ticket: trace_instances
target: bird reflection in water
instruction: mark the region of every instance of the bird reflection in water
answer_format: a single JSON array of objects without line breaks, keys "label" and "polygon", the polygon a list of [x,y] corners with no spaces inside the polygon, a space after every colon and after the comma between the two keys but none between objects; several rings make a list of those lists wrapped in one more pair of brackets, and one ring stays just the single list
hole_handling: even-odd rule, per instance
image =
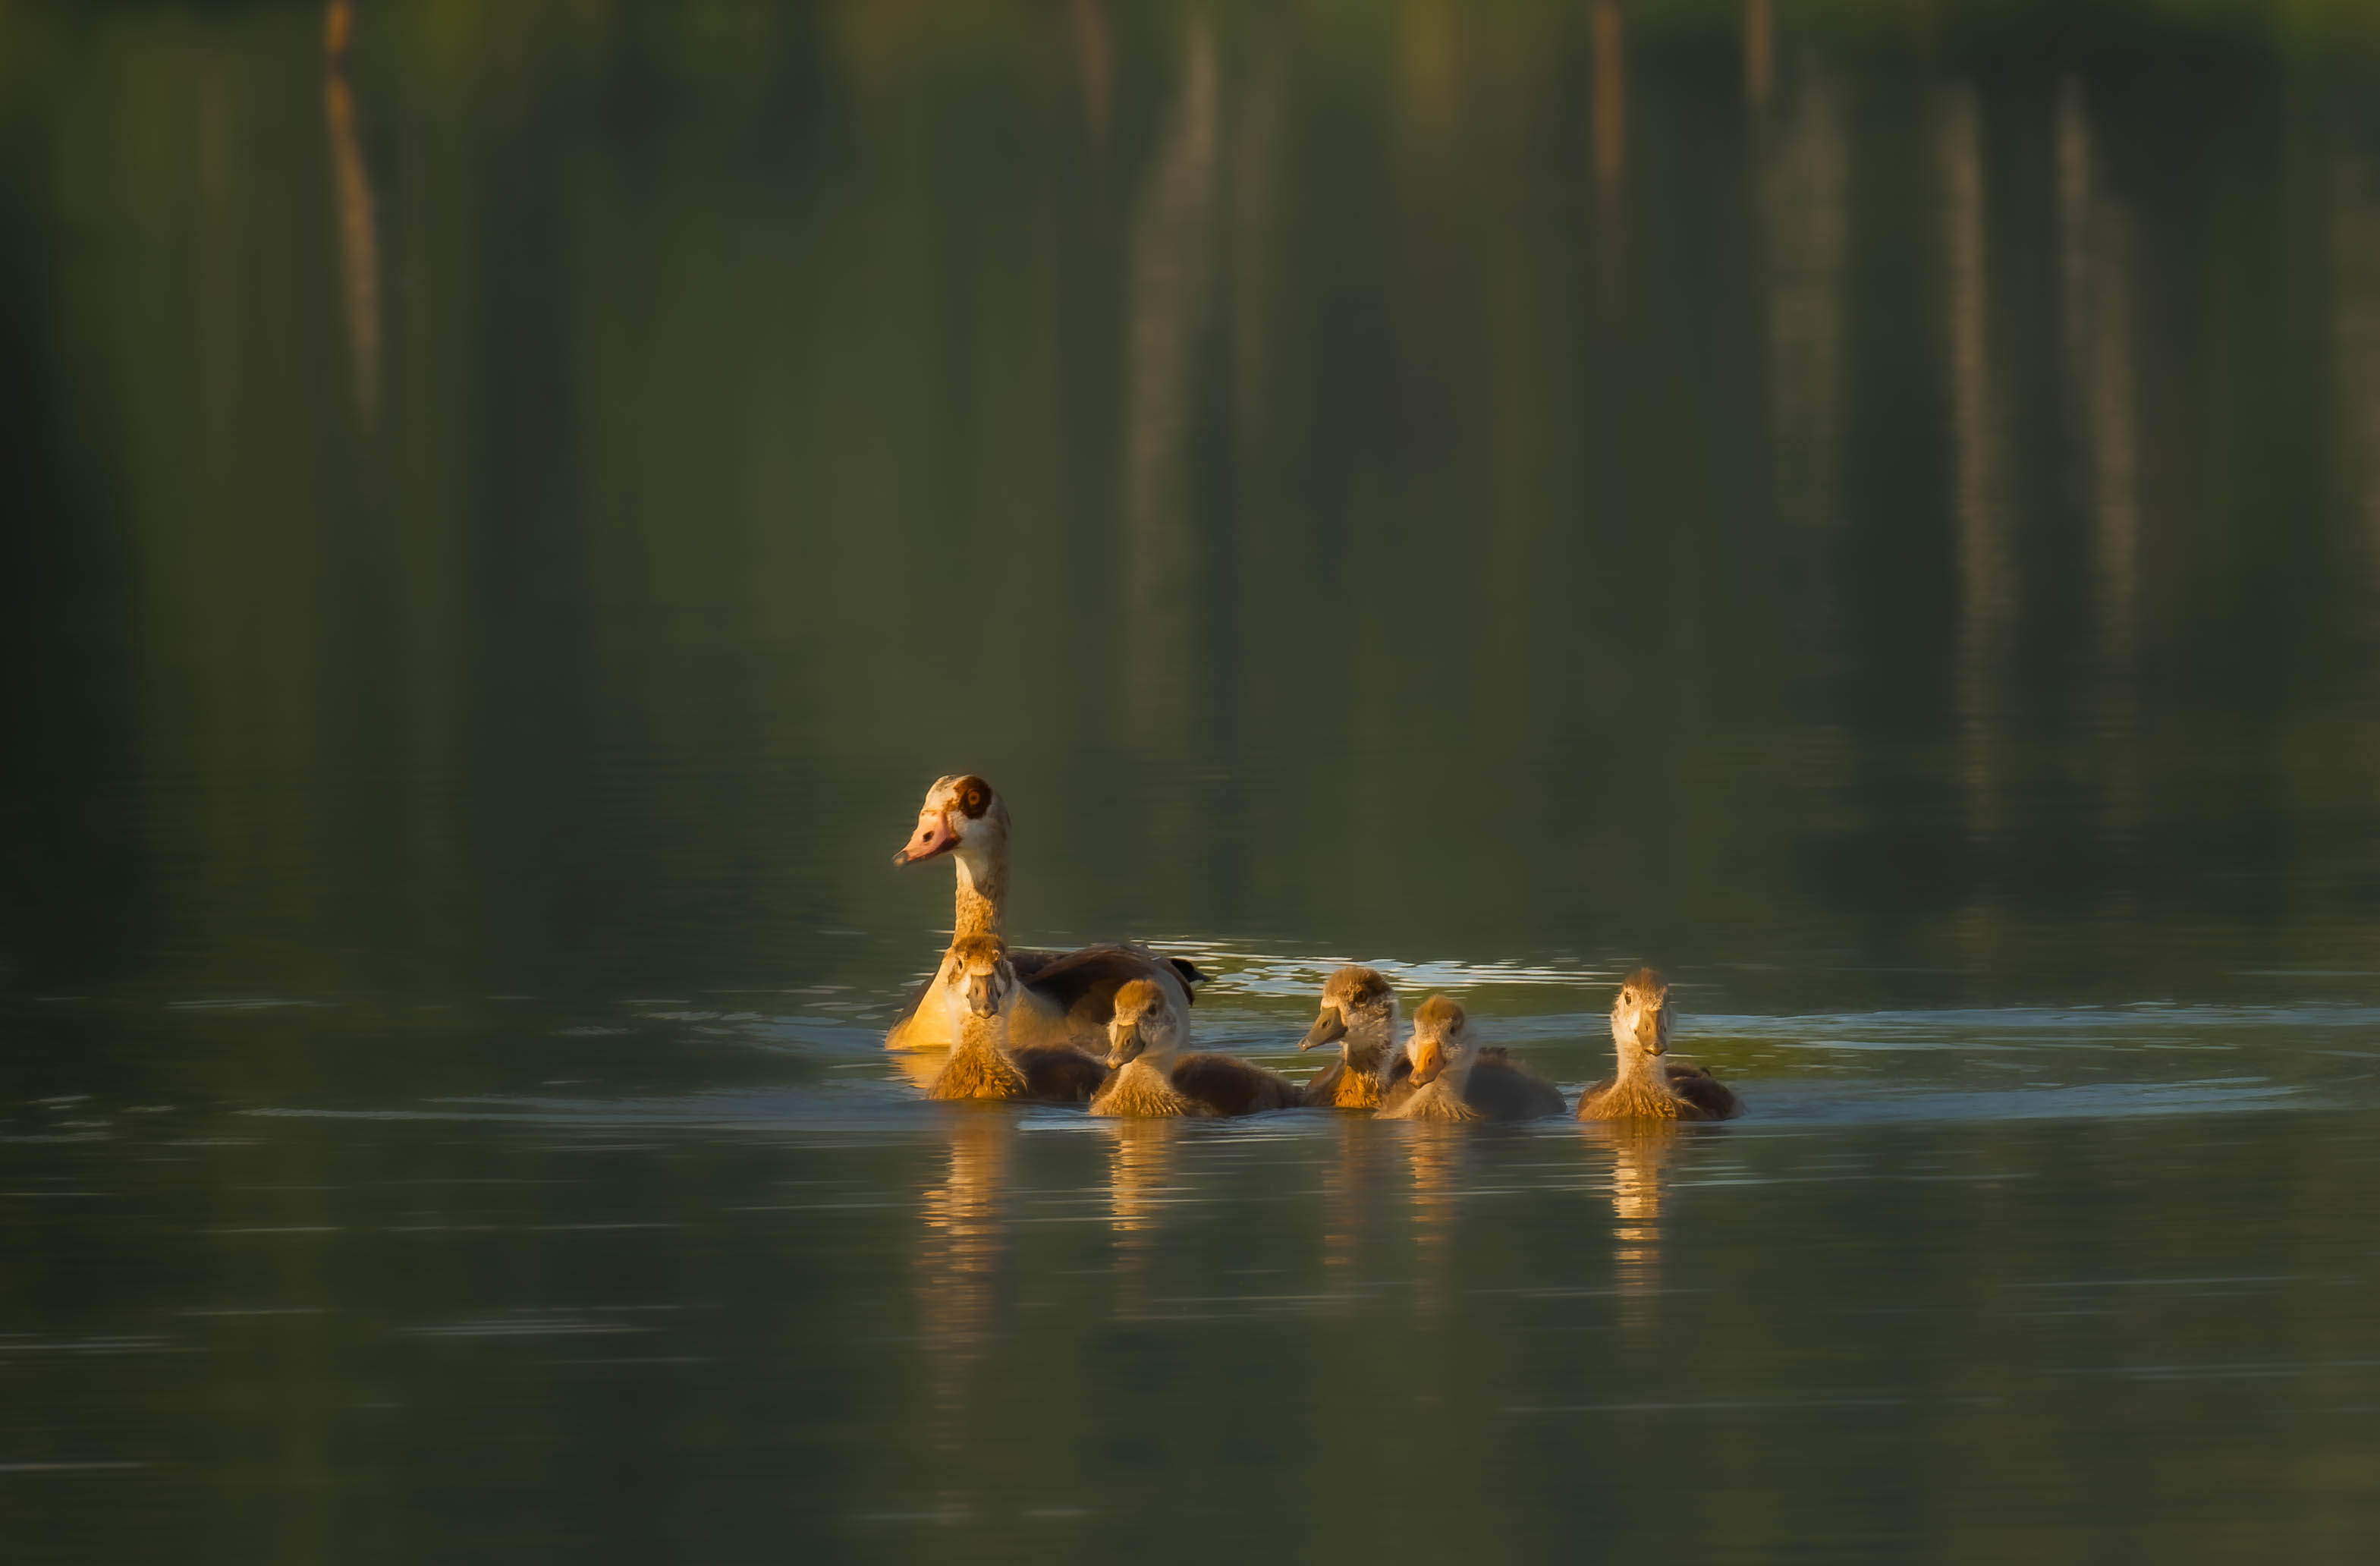
[{"label": "bird reflection in water", "polygon": [[1453,1260],[1453,1244],[1463,1185],[1466,1176],[1470,1128],[1461,1123],[1411,1123],[1403,1143],[1413,1194],[1413,1229],[1415,1245],[1415,1297],[1417,1308],[1425,1315],[1442,1314],[1449,1300]]},{"label": "bird reflection in water", "polygon": [[1119,1318],[1139,1318],[1148,1315],[1149,1273],[1163,1211],[1172,1196],[1176,1146],[1183,1123],[1172,1119],[1126,1117],[1106,1122],[1111,1136],[1109,1175],[1115,1285],[1114,1312]]},{"label": "bird reflection in water", "polygon": [[1585,1123],[1581,1129],[1613,1151],[1610,1191],[1613,1208],[1616,1269],[1623,1326],[1633,1329],[1649,1322],[1661,1283],[1661,1222],[1664,1204],[1663,1171],[1682,1134],[1675,1123],[1654,1121]]},{"label": "bird reflection in water", "polygon": [[887,1050],[886,1055],[899,1069],[911,1085],[921,1092],[930,1087],[951,1057],[951,1050]]},{"label": "bird reflection in water", "polygon": [[1321,1172],[1322,1250],[1325,1289],[1333,1315],[1351,1312],[1360,1291],[1359,1266],[1363,1247],[1377,1220],[1379,1190],[1383,1183],[1385,1156],[1379,1129],[1367,1119],[1342,1115],[1335,1119],[1336,1147]]},{"label": "bird reflection in water", "polygon": [[366,428],[373,423],[378,402],[380,366],[380,281],[375,206],[370,176],[358,136],[355,97],[348,68],[354,25],[352,0],[329,0],[324,16],[324,103],[338,221],[346,322],[350,346],[357,416]]},{"label": "bird reflection in water", "polygon": [[927,1364],[930,1437],[938,1449],[955,1451],[964,1446],[967,1391],[976,1371],[990,1354],[1010,1247],[1008,1222],[1009,1170],[1015,1128],[1014,1118],[996,1106],[953,1108],[947,1170],[942,1183],[925,1191],[917,1268],[922,1345]]}]

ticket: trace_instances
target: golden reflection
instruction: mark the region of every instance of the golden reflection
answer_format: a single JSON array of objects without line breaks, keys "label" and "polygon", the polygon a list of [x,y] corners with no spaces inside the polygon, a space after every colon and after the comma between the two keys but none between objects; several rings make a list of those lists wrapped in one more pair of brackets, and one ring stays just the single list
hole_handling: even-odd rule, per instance
[{"label": "golden reflection", "polygon": [[2135,307],[2131,279],[2131,228],[2124,209],[2098,188],[2090,125],[2080,82],[2070,75],[2060,86],[2057,132],[2061,278],[2069,399],[2090,458],[2090,495],[2103,636],[2115,661],[2128,662],[2134,643],[2139,582],[2138,427],[2135,382]]},{"label": "golden reflection", "polygon": [[1114,1243],[1115,1315],[1124,1319],[1147,1315],[1149,1274],[1164,1208],[1172,1192],[1180,1122],[1168,1119],[1120,1118],[1105,1123],[1111,1140],[1109,1169],[1111,1229]]},{"label": "golden reflection", "polygon": [[1592,122],[1594,169],[1598,200],[1607,223],[1615,220],[1623,181],[1626,158],[1626,71],[1624,23],[1618,0],[1595,0],[1592,20],[1593,117]]},{"label": "golden reflection", "polygon": [[2139,640],[2140,552],[2138,335],[2133,273],[2133,230],[2128,211],[2098,180],[2093,132],[2082,82],[2070,73],[2059,85],[2056,127],[2059,262],[2066,405],[2077,443],[2087,455],[2085,508],[2090,518],[2096,576],[2100,641],[2099,741],[2108,758],[2105,800],[2107,842],[2126,846],[2136,840],[2142,788],[2136,771],[2137,715],[2133,679]]},{"label": "golden reflection", "polygon": [[1191,596],[1184,585],[1198,574],[1199,563],[1188,505],[1185,455],[1196,347],[1211,309],[1220,115],[1217,50],[1210,20],[1202,11],[1192,18],[1185,46],[1184,81],[1135,227],[1129,287],[1124,539],[1127,667],[1135,723],[1145,740],[1158,741],[1172,732],[1192,657]]},{"label": "golden reflection", "polygon": [[965,1439],[966,1385],[991,1351],[1002,1274],[1008,1259],[1007,1187],[1015,1125],[1014,1117],[996,1107],[954,1109],[945,1180],[926,1192],[917,1269],[921,1334],[929,1398],[929,1426],[937,1445],[955,1450]]},{"label": "golden reflection", "polygon": [[1363,1247],[1374,1226],[1384,1173],[1382,1139],[1377,1126],[1366,1117],[1343,1114],[1334,1116],[1335,1155],[1323,1169],[1321,1200],[1324,1288],[1339,1309],[1351,1308],[1356,1291]]},{"label": "golden reflection", "polygon": [[1398,9],[1395,24],[1396,76],[1397,93],[1403,122],[1432,138],[1442,137],[1454,122],[1462,75],[1458,7],[1445,0],[1407,0]]},{"label": "golden reflection", "polygon": [[1187,488],[1185,449],[1190,430],[1190,389],[1198,341],[1214,301],[1214,214],[1220,114],[1214,26],[1201,11],[1193,18],[1183,55],[1183,85],[1133,230],[1133,268],[1128,303],[1123,443],[1123,601],[1132,618],[1124,652],[1135,722],[1144,743],[1159,743],[1176,729],[1184,679],[1193,663],[1188,582],[1199,566]]},{"label": "golden reflection", "polygon": [[354,392],[358,420],[369,428],[376,417],[381,351],[379,268],[374,205],[369,174],[357,136],[354,95],[347,70],[353,24],[352,0],[329,0],[324,18],[324,100],[341,247],[344,306],[354,378]]},{"label": "golden reflection", "polygon": [[1766,107],[1772,94],[1774,68],[1774,32],[1770,0],[1743,0],[1743,60],[1746,100],[1755,112]]},{"label": "golden reflection", "polygon": [[2003,828],[1998,684],[2013,598],[2002,431],[1990,350],[1986,204],[1980,109],[1972,85],[1962,82],[1947,89],[1938,113],[1937,148],[1946,282],[1944,299],[1952,454],[1952,486],[1961,608],[1958,686],[1961,763],[1971,840],[1997,840]]},{"label": "golden reflection", "polygon": [[929,1088],[951,1057],[948,1050],[889,1050],[884,1052],[901,1070],[913,1085],[921,1091]]},{"label": "golden reflection", "polygon": [[[1230,169],[1230,267],[1225,292],[1230,307],[1227,358],[1232,378],[1229,397],[1232,449],[1246,454],[1253,467],[1260,468],[1283,420],[1279,402],[1280,343],[1287,332],[1276,322],[1281,247],[1275,219],[1281,170],[1277,150],[1283,120],[1283,68],[1278,52],[1268,51],[1253,63],[1246,86],[1235,95]],[[1261,507],[1236,504],[1232,510],[1242,528],[1241,548],[1251,561],[1263,559],[1278,530],[1264,525]]]},{"label": "golden reflection", "polygon": [[1112,42],[1104,0],[1074,0],[1071,15],[1074,37],[1083,79],[1087,118],[1093,140],[1104,142],[1109,123],[1112,76]]},{"label": "golden reflection", "polygon": [[1441,1314],[1451,1298],[1454,1245],[1470,1140],[1467,1127],[1459,1123],[1403,1123],[1403,1145],[1413,1196],[1416,1305],[1425,1314]]},{"label": "golden reflection", "polygon": [[1582,1129],[1611,1149],[1614,1159],[1610,1189],[1616,1247],[1616,1283],[1621,1295],[1622,1323],[1633,1329],[1649,1321],[1661,1283],[1661,1223],[1664,1203],[1663,1172],[1682,1134],[1674,1123],[1646,1122],[1590,1123]]},{"label": "golden reflection", "polygon": [[[1831,525],[1840,514],[1839,484],[1844,422],[1850,256],[1850,139],[1843,84],[1823,59],[1812,55],[1798,63],[1785,111],[1762,129],[1755,152],[1768,353],[1767,398],[1775,463],[1774,492],[1780,520],[1803,536]],[[1815,596],[1824,594],[1827,573],[1814,569]]]}]

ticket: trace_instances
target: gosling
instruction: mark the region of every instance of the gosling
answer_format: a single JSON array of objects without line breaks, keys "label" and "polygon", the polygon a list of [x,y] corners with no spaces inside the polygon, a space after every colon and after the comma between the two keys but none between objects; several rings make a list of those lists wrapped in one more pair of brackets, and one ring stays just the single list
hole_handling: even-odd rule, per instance
[{"label": "gosling", "polygon": [[1617,1075],[1585,1091],[1576,1111],[1580,1120],[1612,1121],[1647,1119],[1699,1122],[1730,1120],[1743,1112],[1739,1098],[1698,1064],[1663,1059],[1677,1016],[1664,980],[1650,967],[1639,967],[1623,980],[1610,1013],[1610,1028],[1617,1054]]},{"label": "gosling", "polygon": [[1307,1107],[1368,1111],[1378,1110],[1391,1062],[1399,1009],[1393,990],[1383,975],[1369,967],[1350,965],[1335,971],[1324,984],[1318,1017],[1300,1045],[1301,1052],[1337,1043],[1339,1055],[1305,1084],[1301,1101]]},{"label": "gosling", "polygon": [[957,993],[962,1027],[952,1055],[926,1089],[931,1099],[1026,1100],[1081,1104],[1091,1097],[1105,1074],[1101,1062],[1086,1052],[1060,1045],[1010,1049],[1008,1026],[1021,988],[1003,943],[996,937],[976,935],[953,942],[943,983]]},{"label": "gosling", "polygon": [[1515,1122],[1560,1114],[1568,1108],[1566,1099],[1553,1085],[1512,1059],[1501,1048],[1481,1048],[1471,1032],[1463,1008],[1442,995],[1433,995],[1415,1014],[1415,1031],[1404,1050],[1412,1065],[1410,1076],[1389,1088],[1377,1118],[1401,1120]]},{"label": "gosling", "polygon": [[1089,1111],[1098,1115],[1146,1117],[1232,1117],[1299,1105],[1299,1089],[1282,1076],[1228,1055],[1208,1053],[1178,1054],[1187,1030],[1180,1010],[1168,991],[1145,979],[1125,983],[1115,993],[1107,1063],[1111,1074],[1090,1101]]}]

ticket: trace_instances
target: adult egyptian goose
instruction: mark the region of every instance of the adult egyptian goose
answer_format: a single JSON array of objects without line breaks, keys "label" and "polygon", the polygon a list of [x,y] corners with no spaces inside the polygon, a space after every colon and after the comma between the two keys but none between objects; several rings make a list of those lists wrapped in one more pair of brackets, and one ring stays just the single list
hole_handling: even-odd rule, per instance
[{"label": "adult egyptian goose", "polygon": [[1114,992],[1107,1062],[1111,1074],[1089,1103],[1092,1115],[1229,1117],[1298,1106],[1301,1091],[1284,1077],[1231,1056],[1210,1053],[1179,1054],[1187,1031],[1185,1019],[1164,989],[1149,979],[1133,979]]},{"label": "adult egyptian goose", "polygon": [[[1159,985],[1184,1009],[1204,976],[1189,961],[1165,958],[1138,944],[1109,941],[1068,952],[1009,949],[1007,957],[1022,988],[1008,1020],[1012,1047],[1077,1044],[1095,1050],[1105,1048],[1105,1029],[1117,989],[1136,978]],[[897,867],[949,856],[954,865],[956,891],[953,949],[968,937],[1003,938],[1010,814],[996,790],[978,775],[938,778],[926,795],[912,839],[893,858]],[[947,951],[936,974],[916,993],[888,1032],[885,1045],[893,1050],[944,1050],[959,1042],[965,1009],[950,982],[955,959]]]},{"label": "adult egyptian goose", "polygon": [[1338,1057],[1309,1079],[1303,1091],[1303,1102],[1309,1107],[1373,1111],[1379,1108],[1384,1083],[1391,1060],[1403,1060],[1393,1045],[1399,1010],[1394,992],[1385,977],[1370,967],[1348,965],[1333,972],[1324,985],[1318,1016],[1300,1045],[1301,1051],[1338,1044]]},{"label": "adult egyptian goose", "polygon": [[1509,1057],[1503,1050],[1480,1047],[1470,1031],[1463,1009],[1443,995],[1433,995],[1415,1014],[1414,1033],[1404,1050],[1411,1063],[1411,1077],[1390,1086],[1377,1119],[1463,1121],[1520,1121],[1560,1114],[1568,1102],[1554,1086]]},{"label": "adult egyptian goose", "polygon": [[1062,1103],[1086,1103],[1106,1075],[1102,1062],[1082,1051],[1063,1045],[1012,1047],[1007,1026],[1020,987],[1006,952],[996,939],[974,935],[954,943],[949,954],[964,1013],[959,1042],[927,1088],[927,1098],[940,1099],[1028,1100]]},{"label": "adult egyptian goose", "polygon": [[1663,1059],[1678,1013],[1668,998],[1668,987],[1656,971],[1641,966],[1623,979],[1610,1013],[1610,1028],[1616,1050],[1618,1069],[1615,1077],[1591,1086],[1582,1095],[1577,1111],[1578,1119],[1609,1121],[1642,1119],[1720,1122],[1742,1113],[1741,1100],[1700,1065]]}]

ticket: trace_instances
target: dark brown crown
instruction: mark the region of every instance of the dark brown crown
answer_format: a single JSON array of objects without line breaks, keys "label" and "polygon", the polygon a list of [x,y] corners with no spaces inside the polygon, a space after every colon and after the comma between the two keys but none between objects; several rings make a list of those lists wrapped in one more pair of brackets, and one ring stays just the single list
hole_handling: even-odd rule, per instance
[{"label": "dark brown crown", "polygon": [[1621,983],[1614,1002],[1634,995],[1640,1002],[1658,1002],[1666,998],[1667,984],[1657,971],[1647,966],[1640,966],[1627,975]]},{"label": "dark brown crown", "polygon": [[1446,996],[1439,994],[1429,997],[1415,1015],[1416,1027],[1432,1029],[1443,1033],[1457,1031],[1465,1026],[1466,1018],[1463,1008]]},{"label": "dark brown crown", "polygon": [[1361,1004],[1374,1003],[1389,998],[1392,992],[1389,981],[1378,971],[1366,966],[1350,965],[1340,968],[1330,975],[1324,987],[1325,996],[1334,1001]]}]

